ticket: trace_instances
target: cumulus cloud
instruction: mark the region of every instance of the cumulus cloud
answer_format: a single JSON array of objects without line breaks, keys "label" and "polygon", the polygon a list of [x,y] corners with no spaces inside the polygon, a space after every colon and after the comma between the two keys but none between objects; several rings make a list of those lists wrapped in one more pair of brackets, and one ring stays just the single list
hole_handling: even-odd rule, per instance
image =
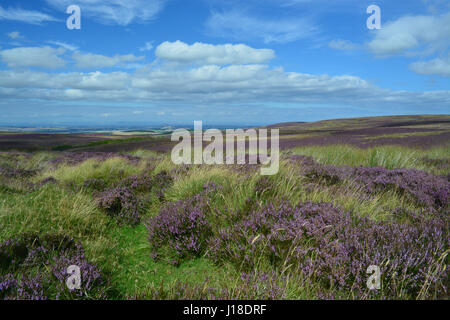
[{"label": "cumulus cloud", "polygon": [[351,41],[339,39],[336,39],[329,42],[329,47],[333,49],[340,50],[355,50],[359,48],[359,46]]},{"label": "cumulus cloud", "polygon": [[5,9],[0,6],[0,20],[7,20],[23,22],[32,24],[36,24],[38,25],[48,21],[57,21],[59,20],[47,14],[37,11],[33,11],[25,10],[17,8],[11,8]]},{"label": "cumulus cloud", "polygon": [[31,67],[35,67],[50,68],[52,69],[64,67],[66,63],[66,61],[60,57],[66,50],[63,48],[57,48],[57,49],[47,46],[42,47],[22,47],[4,50],[0,51],[0,59],[10,67],[12,68]]},{"label": "cumulus cloud", "polygon": [[[94,0],[79,0],[75,3],[82,8],[82,15],[85,16],[90,17],[101,23],[109,25],[118,25],[125,26],[133,22],[147,22],[155,19],[157,15],[163,8],[167,0]],[[70,5],[74,4],[74,0],[46,0],[48,4],[65,12],[66,8]]]},{"label": "cumulus cloud", "polygon": [[271,68],[265,65],[251,65],[222,66],[210,65],[176,69],[162,66],[137,70],[133,73],[121,72],[90,72],[50,73],[27,70],[0,70],[0,99],[38,99],[56,101],[83,101],[116,102],[120,101],[156,104],[161,103],[175,105],[197,104],[224,105],[228,106],[247,103],[262,105],[269,103],[320,104],[340,104],[359,107],[366,106],[381,108],[429,104],[439,108],[450,104],[450,91],[414,92],[389,90],[380,88],[358,77],[345,75],[340,76],[316,75],[291,72],[286,72],[280,68]]},{"label": "cumulus cloud", "polygon": [[247,64],[267,62],[275,57],[274,51],[270,49],[255,49],[243,44],[232,44],[216,45],[201,43],[197,42],[191,45],[178,41],[174,42],[165,42],[161,44],[156,48],[155,53],[158,58],[176,62],[185,63],[213,64],[217,65],[236,64]]},{"label": "cumulus cloud", "polygon": [[[343,75],[337,76],[309,74],[297,72],[287,72],[280,68],[273,68],[265,63],[276,55],[272,50],[256,49],[243,45],[215,45],[200,43],[189,45],[178,41],[162,43],[156,50],[157,61],[174,61],[187,63],[152,63],[129,72],[122,71],[108,72],[47,72],[21,68],[19,67],[36,66],[52,68],[66,64],[60,57],[67,50],[63,48],[18,48],[0,51],[0,59],[14,69],[0,70],[0,101],[36,99],[59,102],[66,101],[131,102],[160,105],[184,106],[188,104],[217,106],[256,105],[264,106],[271,103],[304,105],[333,104],[358,107],[390,108],[403,106],[407,108],[426,104],[437,108],[450,105],[450,91],[415,92],[411,91],[398,91],[381,88],[357,76]],[[75,51],[72,56],[79,68],[102,68],[131,64],[144,58],[131,55],[116,55],[112,57]],[[427,73],[442,67],[437,63],[433,68],[429,68]]]},{"label": "cumulus cloud", "polygon": [[405,16],[391,22],[384,24],[382,29],[374,31],[375,35],[374,39],[367,44],[369,48],[374,54],[382,56],[399,55],[406,55],[431,54],[439,50],[444,50],[450,46],[450,13],[445,14],[436,16]]},{"label": "cumulus cloud", "polygon": [[265,43],[286,43],[309,37],[317,33],[316,27],[307,19],[298,17],[286,19],[286,18],[274,20],[262,19],[255,17],[243,12],[237,11],[229,11],[227,12],[213,12],[205,24],[207,33],[220,37],[231,38],[237,40],[241,40],[256,39]]},{"label": "cumulus cloud", "polygon": [[438,58],[427,61],[416,62],[411,64],[410,67],[411,70],[419,74],[428,75],[438,75],[444,77],[450,77],[450,55],[445,58]]},{"label": "cumulus cloud", "polygon": [[76,67],[81,69],[100,68],[105,68],[112,67],[123,64],[129,62],[133,62],[142,61],[145,57],[141,56],[137,57],[132,54],[124,55],[116,55],[112,57],[96,54],[88,53],[84,54],[79,52],[75,52],[72,56],[72,58],[76,63]]}]

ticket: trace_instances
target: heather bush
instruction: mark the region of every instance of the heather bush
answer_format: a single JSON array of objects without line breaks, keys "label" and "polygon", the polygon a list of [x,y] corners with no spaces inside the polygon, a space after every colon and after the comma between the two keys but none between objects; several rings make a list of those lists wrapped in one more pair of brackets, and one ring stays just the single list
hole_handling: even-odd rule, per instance
[{"label": "heather bush", "polygon": [[450,183],[443,178],[415,169],[404,169],[388,170],[378,167],[370,168],[354,168],[350,174],[350,177],[359,184],[365,186],[368,192],[374,192],[378,190],[383,190],[393,188],[412,197],[418,204],[426,207],[437,208],[444,208],[448,207],[450,199]]},{"label": "heather bush", "polygon": [[161,253],[161,249],[167,250],[173,264],[177,264],[184,258],[192,258],[200,255],[205,251],[208,239],[211,234],[211,227],[207,220],[205,213],[205,200],[200,194],[191,199],[170,203],[162,208],[157,216],[150,218],[146,225],[149,232],[148,239],[150,243],[151,253],[151,257],[156,261]]},{"label": "heather bush", "polygon": [[[83,247],[72,238],[64,235],[53,234],[40,237],[32,234],[26,234],[16,238],[7,240],[0,244],[0,299],[34,300],[53,299],[76,299],[107,298],[107,282],[101,273],[98,267],[88,262],[85,256]],[[67,269],[71,264],[80,267],[81,277],[81,288],[70,290],[65,283],[68,277]]]},{"label": "heather bush", "polygon": [[60,156],[49,162],[54,166],[58,166],[62,164],[73,166],[77,165],[90,159],[94,159],[101,162],[105,161],[109,159],[117,158],[121,158],[126,160],[133,164],[138,164],[140,160],[140,157],[128,154],[115,153],[109,152],[65,152],[60,154]]},{"label": "heather bush", "polygon": [[0,166],[0,175],[6,178],[15,179],[19,179],[28,178],[33,176],[37,174],[37,170],[30,170],[19,168],[12,168],[8,166]]},{"label": "heather bush", "polygon": [[141,201],[137,198],[135,192],[131,188],[127,187],[117,187],[105,191],[99,194],[97,198],[97,203],[99,207],[105,211],[109,216],[116,218],[119,223],[123,223],[133,225],[137,225],[140,221],[140,211],[142,211],[142,205]]},{"label": "heather bush", "polygon": [[[349,213],[326,203],[301,203],[294,207],[286,204],[276,205],[270,204],[245,216],[242,220],[220,230],[216,236],[211,239],[207,255],[219,264],[232,262],[238,269],[249,270],[264,267],[266,262],[280,272],[299,272],[311,280],[320,284],[324,290],[333,290],[351,292],[356,297],[367,297],[369,293],[385,297],[416,297],[426,287],[426,295],[446,295],[447,289],[445,284],[448,274],[444,267],[449,245],[447,222],[435,217],[418,221],[414,224],[376,222],[366,218],[352,218]],[[383,287],[381,292],[369,292],[366,288],[366,268],[371,265],[379,265],[383,275]]]},{"label": "heather bush", "polygon": [[164,200],[165,198],[165,192],[169,187],[173,185],[173,178],[167,171],[163,170],[156,174],[152,177],[153,187],[157,195],[160,200]]},{"label": "heather bush", "polygon": [[381,192],[388,190],[394,190],[400,193],[408,196],[420,206],[439,209],[448,207],[450,199],[450,184],[448,180],[417,169],[398,169],[390,170],[380,167],[338,167],[330,165],[323,165],[316,162],[311,157],[299,156],[291,156],[291,161],[300,165],[301,169],[301,173],[308,181],[328,185],[332,185],[346,181],[352,182],[370,194]]},{"label": "heather bush", "polygon": [[57,179],[54,178],[50,176],[48,177],[47,177],[40,181],[39,186],[40,187],[41,187],[47,184],[56,184],[58,183]]},{"label": "heather bush", "polygon": [[135,192],[150,192],[155,183],[158,186],[159,183],[161,183],[161,178],[156,176],[155,174],[155,178],[150,177],[152,176],[147,175],[134,175],[123,179],[116,185],[119,187],[123,187],[128,188],[134,191]]},{"label": "heather bush", "polygon": [[99,178],[100,179],[94,178],[89,178],[84,181],[83,186],[84,188],[89,189],[95,191],[103,191],[106,189],[107,185],[105,181],[103,179]]}]

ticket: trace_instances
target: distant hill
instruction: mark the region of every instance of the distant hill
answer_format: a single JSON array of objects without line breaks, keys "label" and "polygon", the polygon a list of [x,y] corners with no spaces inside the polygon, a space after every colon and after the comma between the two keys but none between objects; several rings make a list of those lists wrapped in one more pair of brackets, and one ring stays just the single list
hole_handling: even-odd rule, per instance
[{"label": "distant hill", "polygon": [[[405,116],[392,116],[368,117],[327,120],[312,122],[290,122],[273,124],[260,128],[275,129],[280,129],[280,148],[284,149],[312,145],[348,144],[364,148],[379,145],[393,144],[424,148],[437,145],[447,145],[450,141],[450,115],[409,115]],[[56,151],[71,151],[78,152],[82,151],[111,152],[129,151],[137,149],[145,149],[163,152],[169,151],[176,144],[171,141],[168,132],[163,131],[143,132],[138,129],[124,133],[115,131],[110,134],[99,134],[100,129],[96,127],[96,131],[72,134],[24,132],[16,133],[8,132],[0,133],[0,151],[12,150],[25,151],[51,150]]]}]

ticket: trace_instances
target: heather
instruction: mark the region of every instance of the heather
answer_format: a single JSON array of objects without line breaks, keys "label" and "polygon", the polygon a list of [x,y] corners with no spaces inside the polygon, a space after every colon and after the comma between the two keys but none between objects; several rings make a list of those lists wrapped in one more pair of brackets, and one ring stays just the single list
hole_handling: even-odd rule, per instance
[{"label": "heather", "polygon": [[[103,299],[107,297],[107,281],[97,266],[92,264],[86,259],[83,246],[65,235],[52,234],[44,236],[40,236],[29,234],[24,234],[19,237],[7,240],[0,244],[0,265],[2,273],[0,277],[0,297],[4,299],[23,300],[70,299]],[[80,266],[81,282],[79,290],[68,288],[65,283],[68,277],[67,268],[72,265]]]},{"label": "heather", "polygon": [[[220,263],[232,263],[242,270],[253,270],[265,263],[282,273],[298,272],[307,277],[310,281],[320,283],[324,290],[334,289],[340,292],[351,292],[355,299],[379,294],[382,298],[396,297],[400,298],[417,297],[424,287],[431,288],[432,294],[442,297],[447,294],[446,280],[449,276],[446,267],[446,257],[448,253],[448,222],[438,218],[418,220],[414,224],[375,222],[367,218],[357,219],[351,217],[348,213],[327,203],[301,203],[294,207],[284,204],[276,206],[270,204],[251,213],[239,222],[221,230],[216,237],[212,238],[208,255],[214,260]],[[384,266],[382,292],[370,292],[366,287],[366,266],[372,264]]]},{"label": "heather", "polygon": [[[449,271],[449,143],[443,140],[446,123],[441,121],[437,127],[426,116],[421,122],[397,119],[394,124],[384,118],[336,120],[281,126],[281,144],[296,146],[282,151],[278,174],[271,176],[260,176],[259,165],[174,165],[169,154],[154,151],[170,147],[166,140],[148,139],[156,148],[132,148],[148,141],[133,141],[93,145],[76,151],[0,152],[0,299],[343,299],[444,299],[448,297]],[[72,264],[81,266],[83,290],[69,291],[66,285],[67,266]],[[367,289],[367,267],[378,264],[381,272],[381,289]]]},{"label": "heather", "polygon": [[423,207],[436,209],[447,208],[449,204],[450,184],[448,180],[443,177],[436,176],[417,169],[397,169],[391,170],[381,167],[356,167],[325,165],[320,164],[314,161],[313,158],[304,156],[290,156],[291,162],[297,162],[300,168],[300,174],[304,176],[311,182],[318,182],[330,185],[341,183],[346,180],[357,185],[363,189],[369,194],[373,194],[379,191],[384,191],[388,189],[392,189],[400,193],[404,193],[411,197],[417,204]]}]

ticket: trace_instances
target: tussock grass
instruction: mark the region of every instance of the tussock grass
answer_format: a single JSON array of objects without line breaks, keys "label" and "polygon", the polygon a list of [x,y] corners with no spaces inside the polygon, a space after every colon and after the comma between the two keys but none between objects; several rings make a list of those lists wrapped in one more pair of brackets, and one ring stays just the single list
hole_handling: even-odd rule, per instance
[{"label": "tussock grass", "polygon": [[98,234],[104,233],[109,223],[108,218],[99,212],[91,197],[81,192],[73,194],[55,185],[49,184],[30,194],[18,194],[8,195],[0,194],[0,224],[2,227],[0,233],[2,240],[15,235],[28,232],[49,233],[64,233],[73,237],[80,238],[91,238]]},{"label": "tussock grass", "polygon": [[[170,156],[144,150],[137,150],[129,153],[144,159],[136,165],[120,157],[105,160],[89,159],[77,165],[61,165],[54,169],[50,164],[56,153],[40,152],[29,156],[19,155],[13,159],[0,153],[0,163],[6,163],[19,168],[40,170],[36,176],[28,179],[5,179],[0,177],[0,242],[27,232],[40,234],[63,233],[81,241],[91,262],[97,264],[111,276],[112,283],[119,293],[116,298],[136,297],[149,298],[156,289],[163,287],[169,292],[175,292],[179,281],[198,286],[226,288],[232,292],[238,289],[237,282],[241,271],[229,265],[217,267],[204,256],[183,262],[177,267],[171,265],[167,259],[156,262],[149,258],[150,249],[144,224],[148,217],[157,215],[161,206],[169,202],[187,199],[203,191],[204,184],[213,183],[220,187],[208,199],[209,215],[216,228],[230,222],[223,213],[244,211],[250,198],[252,209],[272,201],[288,200],[293,206],[299,202],[329,202],[342,207],[351,213],[369,217],[376,220],[391,220],[393,210],[400,207],[414,212],[418,207],[407,197],[392,190],[380,191],[369,196],[350,180],[328,186],[318,181],[309,181],[300,174],[298,165],[286,160],[281,160],[278,174],[262,177],[259,170],[252,171],[241,170],[228,166],[193,165],[186,171],[172,171],[180,167],[172,163]],[[92,195],[82,188],[65,188],[65,184],[74,184],[81,187],[87,179],[101,179],[111,185],[128,176],[144,174],[155,174],[167,170],[174,178],[174,182],[164,193],[163,199],[151,193],[146,204],[146,213],[142,223],[135,228],[119,225],[111,218],[98,209]],[[301,147],[293,149],[287,153],[311,156],[319,163],[340,166],[381,166],[388,169],[405,168],[415,168],[437,174],[449,174],[443,169],[436,169],[420,160],[425,157],[436,159],[448,159],[450,155],[450,145],[421,150],[395,146],[386,146],[362,149],[345,145]],[[276,271],[287,276],[279,285],[287,291],[286,299],[316,299],[318,289],[299,274],[290,271],[296,267],[285,265],[283,270]],[[58,180],[58,184],[48,184],[33,191],[27,187],[27,183],[36,183],[49,176]],[[261,261],[258,267],[260,271],[270,271],[270,266]],[[426,282],[418,298],[427,297],[428,285]],[[337,294],[343,298],[352,298],[349,292]],[[440,264],[430,267],[430,276],[436,271]],[[447,259],[448,250],[442,260]]]},{"label": "tussock grass", "polygon": [[105,182],[110,183],[117,181],[131,175],[142,173],[145,169],[143,162],[136,166],[132,165],[125,159],[119,157],[116,157],[105,160],[107,161],[100,161],[96,159],[89,159],[76,166],[62,165],[54,169],[48,169],[34,179],[38,181],[51,176],[64,183],[74,183],[80,186],[86,179],[103,179]]},{"label": "tussock grass", "polygon": [[318,146],[298,147],[289,151],[293,154],[311,156],[320,163],[325,164],[340,166],[346,165],[351,166],[364,166],[371,167],[380,166],[387,169],[414,168],[427,171],[433,170],[420,161],[422,158],[427,156],[434,159],[450,158],[450,145],[431,148],[427,150],[418,150],[406,147],[396,146],[379,146],[367,149],[362,149],[347,145],[331,145],[329,146]]}]

